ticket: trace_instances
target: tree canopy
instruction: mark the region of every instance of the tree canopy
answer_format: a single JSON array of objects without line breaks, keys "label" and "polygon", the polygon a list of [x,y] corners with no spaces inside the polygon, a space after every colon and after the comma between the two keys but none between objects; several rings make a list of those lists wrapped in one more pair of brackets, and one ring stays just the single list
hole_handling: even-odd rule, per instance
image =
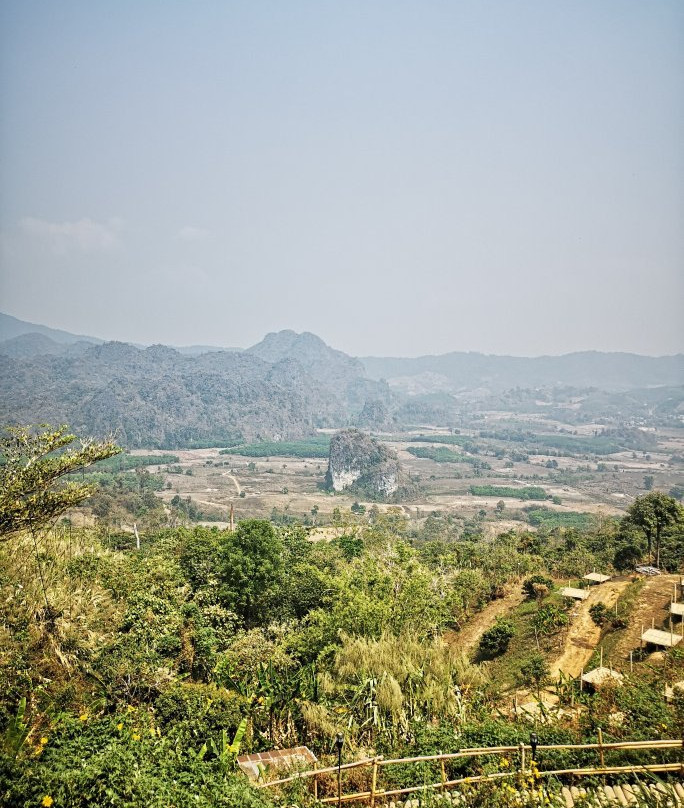
[{"label": "tree canopy", "polygon": [[246,626],[251,627],[262,618],[276,592],[282,576],[282,541],[270,523],[262,520],[248,519],[240,522],[235,532],[229,536],[222,550],[222,584],[221,591],[224,602],[245,620]]},{"label": "tree canopy", "polygon": [[648,554],[654,562],[656,566],[660,566],[661,543],[665,532],[675,527],[684,528],[684,509],[674,498],[659,491],[652,491],[645,495],[637,498],[628,509],[628,514],[626,518],[626,527],[635,527],[646,537]]},{"label": "tree canopy", "polygon": [[89,439],[81,440],[77,446],[68,449],[77,439],[75,435],[68,433],[66,425],[55,428],[44,425],[38,427],[6,427],[0,441],[0,541],[21,530],[34,529],[61,515],[87,498],[94,490],[93,486],[65,478],[70,474],[119,453],[121,449],[111,440],[100,442]]}]

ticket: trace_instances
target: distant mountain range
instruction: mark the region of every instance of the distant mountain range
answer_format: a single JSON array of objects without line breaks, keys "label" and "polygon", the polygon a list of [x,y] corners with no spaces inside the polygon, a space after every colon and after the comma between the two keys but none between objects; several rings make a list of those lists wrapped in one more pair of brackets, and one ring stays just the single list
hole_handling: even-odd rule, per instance
[{"label": "distant mountain range", "polygon": [[368,376],[374,379],[386,379],[394,390],[405,393],[458,392],[482,387],[492,392],[518,387],[550,387],[556,385],[567,385],[581,388],[596,387],[604,390],[619,391],[652,386],[677,385],[684,383],[684,355],[650,357],[627,353],[606,353],[590,351],[573,353],[560,356],[544,356],[532,358],[457,352],[442,355],[413,358],[384,358],[366,357],[361,360]]},{"label": "distant mountain range", "polygon": [[[330,347],[314,334],[285,331],[268,334],[261,342],[245,350],[198,346],[176,349],[159,345],[145,348],[52,329],[0,314],[0,423],[67,423],[77,433],[101,436],[113,432],[123,445],[168,448],[225,444],[254,439],[291,439],[311,434],[317,428],[356,425],[371,429],[390,429],[407,422],[452,425],[464,401],[486,400],[506,410],[522,399],[504,392],[522,388],[591,388],[611,394],[611,399],[593,397],[607,412],[620,414],[624,399],[632,408],[647,410],[665,402],[669,413],[677,413],[683,396],[684,356],[658,357],[590,352],[554,357],[523,358],[461,353],[405,359],[367,357],[359,360]],[[647,388],[659,388],[654,396]]]},{"label": "distant mountain range", "polygon": [[8,340],[30,334],[42,335],[59,344],[71,344],[76,342],[83,341],[94,344],[101,344],[104,340],[97,338],[74,334],[66,331],[24,321],[0,312],[0,341]]},{"label": "distant mountain range", "polygon": [[369,401],[390,403],[392,396],[386,383],[367,379],[360,362],[330,348],[315,335],[290,332],[267,336],[262,342],[245,351],[207,350],[192,356],[162,345],[143,348],[121,342],[93,343],[82,337],[58,331],[59,342],[47,333],[29,330],[17,335],[21,322],[13,319],[1,332],[14,334],[0,343],[0,423],[68,423],[76,433],[100,436],[113,433],[123,445],[168,448],[210,445],[230,445],[244,440],[267,439],[293,439],[310,435],[316,428],[345,426]]},{"label": "distant mountain range", "polygon": [[[34,349],[31,348],[31,343],[26,343],[22,338],[27,336],[36,335],[43,336],[60,346],[68,346],[77,343],[84,343],[88,345],[102,344],[105,340],[95,337],[75,334],[62,330],[27,322],[0,312],[0,352],[10,355],[11,350],[18,350],[25,355],[37,355],[42,352],[56,354],[62,352],[45,341],[41,343],[33,341]],[[241,351],[241,348],[198,345],[173,347],[180,353],[188,355],[195,355],[203,353],[221,351]],[[19,348],[15,349],[5,343],[17,338]],[[147,347],[136,343],[132,343],[139,347]],[[42,346],[42,351],[36,350]]]}]

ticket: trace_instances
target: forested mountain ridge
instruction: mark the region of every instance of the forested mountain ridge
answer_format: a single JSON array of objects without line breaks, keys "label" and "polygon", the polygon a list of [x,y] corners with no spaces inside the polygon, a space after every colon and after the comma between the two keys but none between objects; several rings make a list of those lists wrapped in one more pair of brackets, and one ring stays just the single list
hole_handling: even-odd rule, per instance
[{"label": "forested mountain ridge", "polygon": [[[112,432],[127,447],[175,448],[226,444],[242,440],[288,440],[310,435],[316,428],[356,426],[390,431],[400,424],[456,425],[462,408],[483,407],[515,411],[532,411],[542,406],[560,420],[655,418],[665,423],[679,423],[684,405],[684,355],[658,357],[590,352],[533,358],[457,353],[411,359],[355,358],[332,348],[313,333],[273,332],[247,350],[230,350],[176,349],[160,345],[144,348],[120,342],[94,344],[62,331],[58,342],[51,328],[29,333],[30,324],[3,315],[0,319],[0,336],[25,330],[0,342],[0,417],[6,423],[68,423],[79,433],[101,436]],[[562,403],[571,399],[575,402],[571,411]]]},{"label": "forested mountain ridge", "polygon": [[[483,388],[494,393],[516,387],[530,388],[566,385],[581,388],[594,387],[606,391],[619,391],[658,386],[680,386],[684,381],[684,354],[654,357],[622,352],[583,351],[556,356],[521,357],[456,351],[442,354],[416,357],[384,357],[368,356],[357,358],[332,348],[313,333],[285,330],[267,334],[262,341],[243,351],[271,363],[287,358],[295,359],[313,376],[335,387],[369,387],[366,383],[385,379],[397,392],[416,393],[456,392]],[[0,353],[14,357],[80,352],[89,344],[102,344],[101,338],[79,335],[23,321],[0,312]],[[243,352],[241,348],[196,345],[173,348],[182,354],[199,355],[210,352]],[[369,395],[362,392],[360,406]],[[375,388],[375,398],[384,396]]]},{"label": "forested mountain ridge", "polygon": [[309,332],[299,334],[291,330],[284,330],[279,332],[267,334],[261,342],[247,349],[247,353],[257,356],[268,362],[277,362],[289,359],[296,361],[323,386],[341,395],[347,408],[354,413],[361,411],[367,401],[389,404],[392,397],[386,385],[367,378],[363,364],[359,360],[329,346],[319,337]]},{"label": "forested mountain ridge", "polygon": [[89,348],[96,344],[85,340],[79,340],[75,342],[59,342],[44,334],[35,332],[15,336],[0,342],[0,354],[16,358],[26,358],[43,355],[57,355],[72,356],[84,353]]},{"label": "forested mountain ridge", "polygon": [[287,359],[272,364],[245,353],[218,352],[186,357],[171,348],[156,345],[143,350],[127,344],[113,342],[90,348],[83,355],[74,357],[46,355],[23,359],[0,356],[0,418],[5,423],[65,422],[84,434],[105,435],[113,432],[119,442],[127,446],[175,447],[203,445],[222,445],[242,439],[280,439],[301,437],[322,426],[335,426],[345,422],[346,413],[329,390],[321,390],[319,384],[296,361]]}]

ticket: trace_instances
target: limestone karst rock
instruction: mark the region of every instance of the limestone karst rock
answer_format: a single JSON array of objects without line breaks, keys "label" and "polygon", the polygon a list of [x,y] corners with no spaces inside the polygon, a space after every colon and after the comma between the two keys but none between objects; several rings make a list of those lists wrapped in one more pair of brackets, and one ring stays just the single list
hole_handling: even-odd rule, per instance
[{"label": "limestone karst rock", "polygon": [[326,476],[327,486],[337,492],[348,491],[370,499],[379,499],[390,500],[399,498],[408,491],[410,484],[402,469],[396,454],[392,449],[356,429],[346,429],[335,434],[331,440],[328,470]]}]

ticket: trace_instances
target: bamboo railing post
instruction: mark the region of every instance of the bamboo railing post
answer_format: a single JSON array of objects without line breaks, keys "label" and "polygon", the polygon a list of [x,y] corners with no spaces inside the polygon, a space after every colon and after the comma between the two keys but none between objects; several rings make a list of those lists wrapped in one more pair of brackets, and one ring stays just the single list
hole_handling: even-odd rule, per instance
[{"label": "bamboo railing post", "polygon": [[601,769],[605,767],[604,753],[603,744],[603,738],[602,729],[600,726],[598,730],[599,756]]},{"label": "bamboo railing post", "polygon": [[[315,800],[318,800],[318,776],[314,774],[313,779],[313,784],[314,796]],[[314,761],[314,770],[318,769],[318,761]]]},{"label": "bamboo railing post", "polygon": [[372,779],[371,783],[370,804],[371,808],[374,808],[375,804],[375,799],[377,782],[378,762],[377,756],[373,761],[372,768]]},{"label": "bamboo railing post", "polygon": [[525,748],[524,743],[520,742],[519,747],[520,759],[521,775],[524,776],[525,772]]},{"label": "bamboo railing post", "polygon": [[445,767],[444,758],[440,757],[441,781],[441,789],[443,792],[445,788],[446,778],[446,771]]}]

